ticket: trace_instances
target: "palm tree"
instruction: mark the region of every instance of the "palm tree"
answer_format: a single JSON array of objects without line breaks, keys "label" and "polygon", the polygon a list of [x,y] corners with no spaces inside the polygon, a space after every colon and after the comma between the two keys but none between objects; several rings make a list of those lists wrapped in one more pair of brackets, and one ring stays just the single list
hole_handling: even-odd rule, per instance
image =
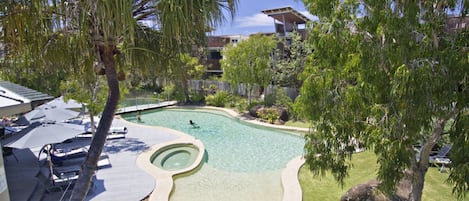
[{"label": "palm tree", "polygon": [[[189,51],[191,47],[200,43],[201,39],[205,37],[207,27],[214,27],[224,21],[223,11],[226,10],[233,15],[237,4],[237,0],[201,0],[197,1],[177,0],[101,0],[2,0],[0,4],[0,27],[1,41],[4,45],[5,65],[12,65],[42,69],[48,69],[63,66],[78,74],[93,68],[96,73],[105,76],[109,90],[106,104],[95,135],[93,139],[86,159],[81,168],[80,176],[73,190],[71,200],[84,200],[89,187],[101,153],[119,101],[119,80],[125,79],[125,72],[131,65],[135,68],[149,68],[155,64],[163,64],[166,56]],[[146,29],[147,25],[153,25],[154,30]],[[159,45],[149,47],[144,42]],[[137,34],[144,38],[136,38]]]}]

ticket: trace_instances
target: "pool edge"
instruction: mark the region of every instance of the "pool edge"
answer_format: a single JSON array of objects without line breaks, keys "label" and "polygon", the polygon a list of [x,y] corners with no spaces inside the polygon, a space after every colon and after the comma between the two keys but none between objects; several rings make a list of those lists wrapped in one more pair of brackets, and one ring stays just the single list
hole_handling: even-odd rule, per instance
[{"label": "pool edge", "polygon": [[281,177],[283,192],[283,201],[302,201],[302,191],[298,176],[299,171],[305,162],[305,160],[303,156],[299,156],[289,161],[286,167],[282,172]]},{"label": "pool edge", "polygon": [[[204,156],[205,148],[203,144],[200,140],[196,139],[191,136],[184,136],[184,137],[171,141],[154,145],[143,152],[137,157],[137,165],[146,172],[153,176],[156,183],[154,188],[149,197],[149,201],[168,201],[170,196],[173,189],[174,183],[173,176],[189,172],[199,167],[202,161]],[[195,146],[199,149],[199,153],[193,164],[185,168],[180,170],[170,171],[161,169],[153,165],[150,160],[153,154],[158,150],[167,146],[175,145],[176,144],[191,144]]]},{"label": "pool edge", "polygon": [[190,106],[192,105],[186,106],[180,106],[176,105],[174,106],[169,106],[165,108],[170,109],[184,108],[191,109],[202,109],[213,110],[222,111],[232,116],[233,117],[243,121],[249,123],[256,125],[272,128],[288,131],[298,132],[304,134],[304,133],[308,133],[311,131],[310,128],[304,128],[288,126],[272,124],[262,122],[255,120],[249,119],[245,117],[233,110],[232,109],[224,108],[209,106]]}]

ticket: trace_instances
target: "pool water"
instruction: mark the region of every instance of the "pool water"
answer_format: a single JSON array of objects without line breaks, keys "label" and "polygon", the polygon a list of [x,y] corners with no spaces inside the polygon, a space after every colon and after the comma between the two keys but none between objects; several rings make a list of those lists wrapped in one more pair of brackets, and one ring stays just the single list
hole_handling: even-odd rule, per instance
[{"label": "pool water", "polygon": [[170,156],[163,161],[162,162],[162,167],[169,170],[180,169],[181,169],[188,165],[189,164],[190,156],[190,152],[186,151],[179,151],[172,153]]},{"label": "pool water", "polygon": [[[230,117],[222,112],[215,111],[197,110],[164,109],[145,112],[141,115],[143,124],[166,127],[181,131],[201,140],[205,144],[206,154],[205,163],[199,171],[190,176],[176,179],[176,189],[172,195],[170,200],[281,200],[282,194],[280,175],[282,170],[291,159],[303,154],[304,139],[299,136],[265,127],[255,126]],[[135,118],[129,115],[127,120],[136,122]],[[195,122],[197,126],[190,125],[189,120]]]}]

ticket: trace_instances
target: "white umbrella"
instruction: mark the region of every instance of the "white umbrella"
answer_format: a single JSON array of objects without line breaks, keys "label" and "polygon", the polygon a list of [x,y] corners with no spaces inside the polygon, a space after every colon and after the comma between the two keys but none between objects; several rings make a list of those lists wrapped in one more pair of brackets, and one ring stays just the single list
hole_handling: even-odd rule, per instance
[{"label": "white umbrella", "polygon": [[31,124],[35,122],[60,122],[73,118],[77,117],[79,114],[79,112],[74,111],[63,108],[59,108],[54,106],[43,106],[35,109],[18,118],[19,119],[15,121],[16,124],[21,125],[27,125]]},{"label": "white umbrella", "polygon": [[15,134],[10,137],[3,140],[2,144],[7,147],[20,148],[30,148],[41,147],[47,144],[58,143],[76,136],[83,133],[83,126],[65,123],[43,123],[36,122],[31,125]]},{"label": "white umbrella", "polygon": [[67,109],[82,108],[83,106],[84,105],[80,103],[75,100],[71,99],[67,101],[64,100],[63,96],[61,96],[57,98],[52,100],[53,101],[48,102],[43,105],[39,106],[39,108],[44,107],[51,107]]}]

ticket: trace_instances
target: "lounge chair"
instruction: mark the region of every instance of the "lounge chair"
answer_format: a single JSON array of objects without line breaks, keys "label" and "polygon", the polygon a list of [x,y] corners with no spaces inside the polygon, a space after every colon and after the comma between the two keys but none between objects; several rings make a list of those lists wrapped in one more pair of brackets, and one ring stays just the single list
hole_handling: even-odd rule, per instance
[{"label": "lounge chair", "polygon": [[[86,157],[80,157],[78,158],[68,159],[60,161],[60,163],[54,163],[54,165],[58,168],[69,166],[77,165],[78,166],[82,164],[85,161]],[[109,156],[105,153],[101,153],[100,157],[97,164],[97,169],[102,169],[112,167],[112,165]]]},{"label": "lounge chair", "polygon": [[56,164],[57,165],[61,165],[64,161],[69,160],[77,159],[81,158],[85,158],[87,154],[87,149],[83,147],[80,147],[82,148],[67,150],[52,150],[50,154],[52,163]]},{"label": "lounge chair", "polygon": [[[126,138],[126,133],[115,133],[110,132],[107,136],[107,140],[119,139]],[[77,138],[88,138],[90,139],[94,136],[90,133],[87,132],[82,134],[77,135]]]},{"label": "lounge chair", "polygon": [[[60,192],[62,194],[60,200],[69,200],[67,199],[63,199],[71,195],[68,193],[70,193],[79,177],[80,168],[79,164],[74,166],[58,167],[53,167],[53,174],[51,174],[49,168],[45,169],[41,169],[36,175],[38,182],[42,188],[36,188],[35,192],[36,190],[40,195],[36,198],[43,198],[42,194],[45,192],[48,193]],[[95,189],[94,183],[96,176],[94,175],[92,179],[91,186],[89,190],[91,191]]]},{"label": "lounge chair", "polygon": [[[126,133],[127,135],[128,129],[125,127],[111,127],[107,136],[108,141],[109,140],[116,139],[126,138]],[[90,130],[85,131],[87,132],[77,135],[77,138],[92,138],[93,136]]]},{"label": "lounge chair", "polygon": [[[41,160],[41,155],[43,154],[50,155],[50,159],[53,164],[56,165],[62,165],[63,162],[69,160],[81,158],[85,158],[87,154],[88,149],[84,146],[64,146],[64,145],[60,143],[58,144],[48,144],[44,146],[43,146],[39,152],[38,159]],[[57,146],[60,144],[62,146]]]},{"label": "lounge chair", "polygon": [[39,171],[36,175],[36,177],[47,193],[61,191],[63,191],[71,185],[78,179],[79,167],[69,167],[65,168],[60,168],[62,169],[53,168],[53,173],[51,176],[50,172],[44,173],[44,171]]},{"label": "lounge chair", "polygon": [[13,156],[16,160],[18,163],[18,158],[16,156],[14,152],[14,148],[8,147],[2,147],[2,151],[3,157],[5,160],[8,160],[8,156]]},{"label": "lounge chair", "polygon": [[111,127],[109,131],[111,132],[109,133],[118,134],[127,134],[128,130],[126,127]]},{"label": "lounge chair", "polygon": [[441,172],[445,171],[447,166],[450,164],[451,164],[451,160],[447,157],[447,155],[451,149],[451,145],[447,144],[445,144],[438,152],[432,153],[430,155],[429,159],[429,163],[439,167],[440,171]]}]

